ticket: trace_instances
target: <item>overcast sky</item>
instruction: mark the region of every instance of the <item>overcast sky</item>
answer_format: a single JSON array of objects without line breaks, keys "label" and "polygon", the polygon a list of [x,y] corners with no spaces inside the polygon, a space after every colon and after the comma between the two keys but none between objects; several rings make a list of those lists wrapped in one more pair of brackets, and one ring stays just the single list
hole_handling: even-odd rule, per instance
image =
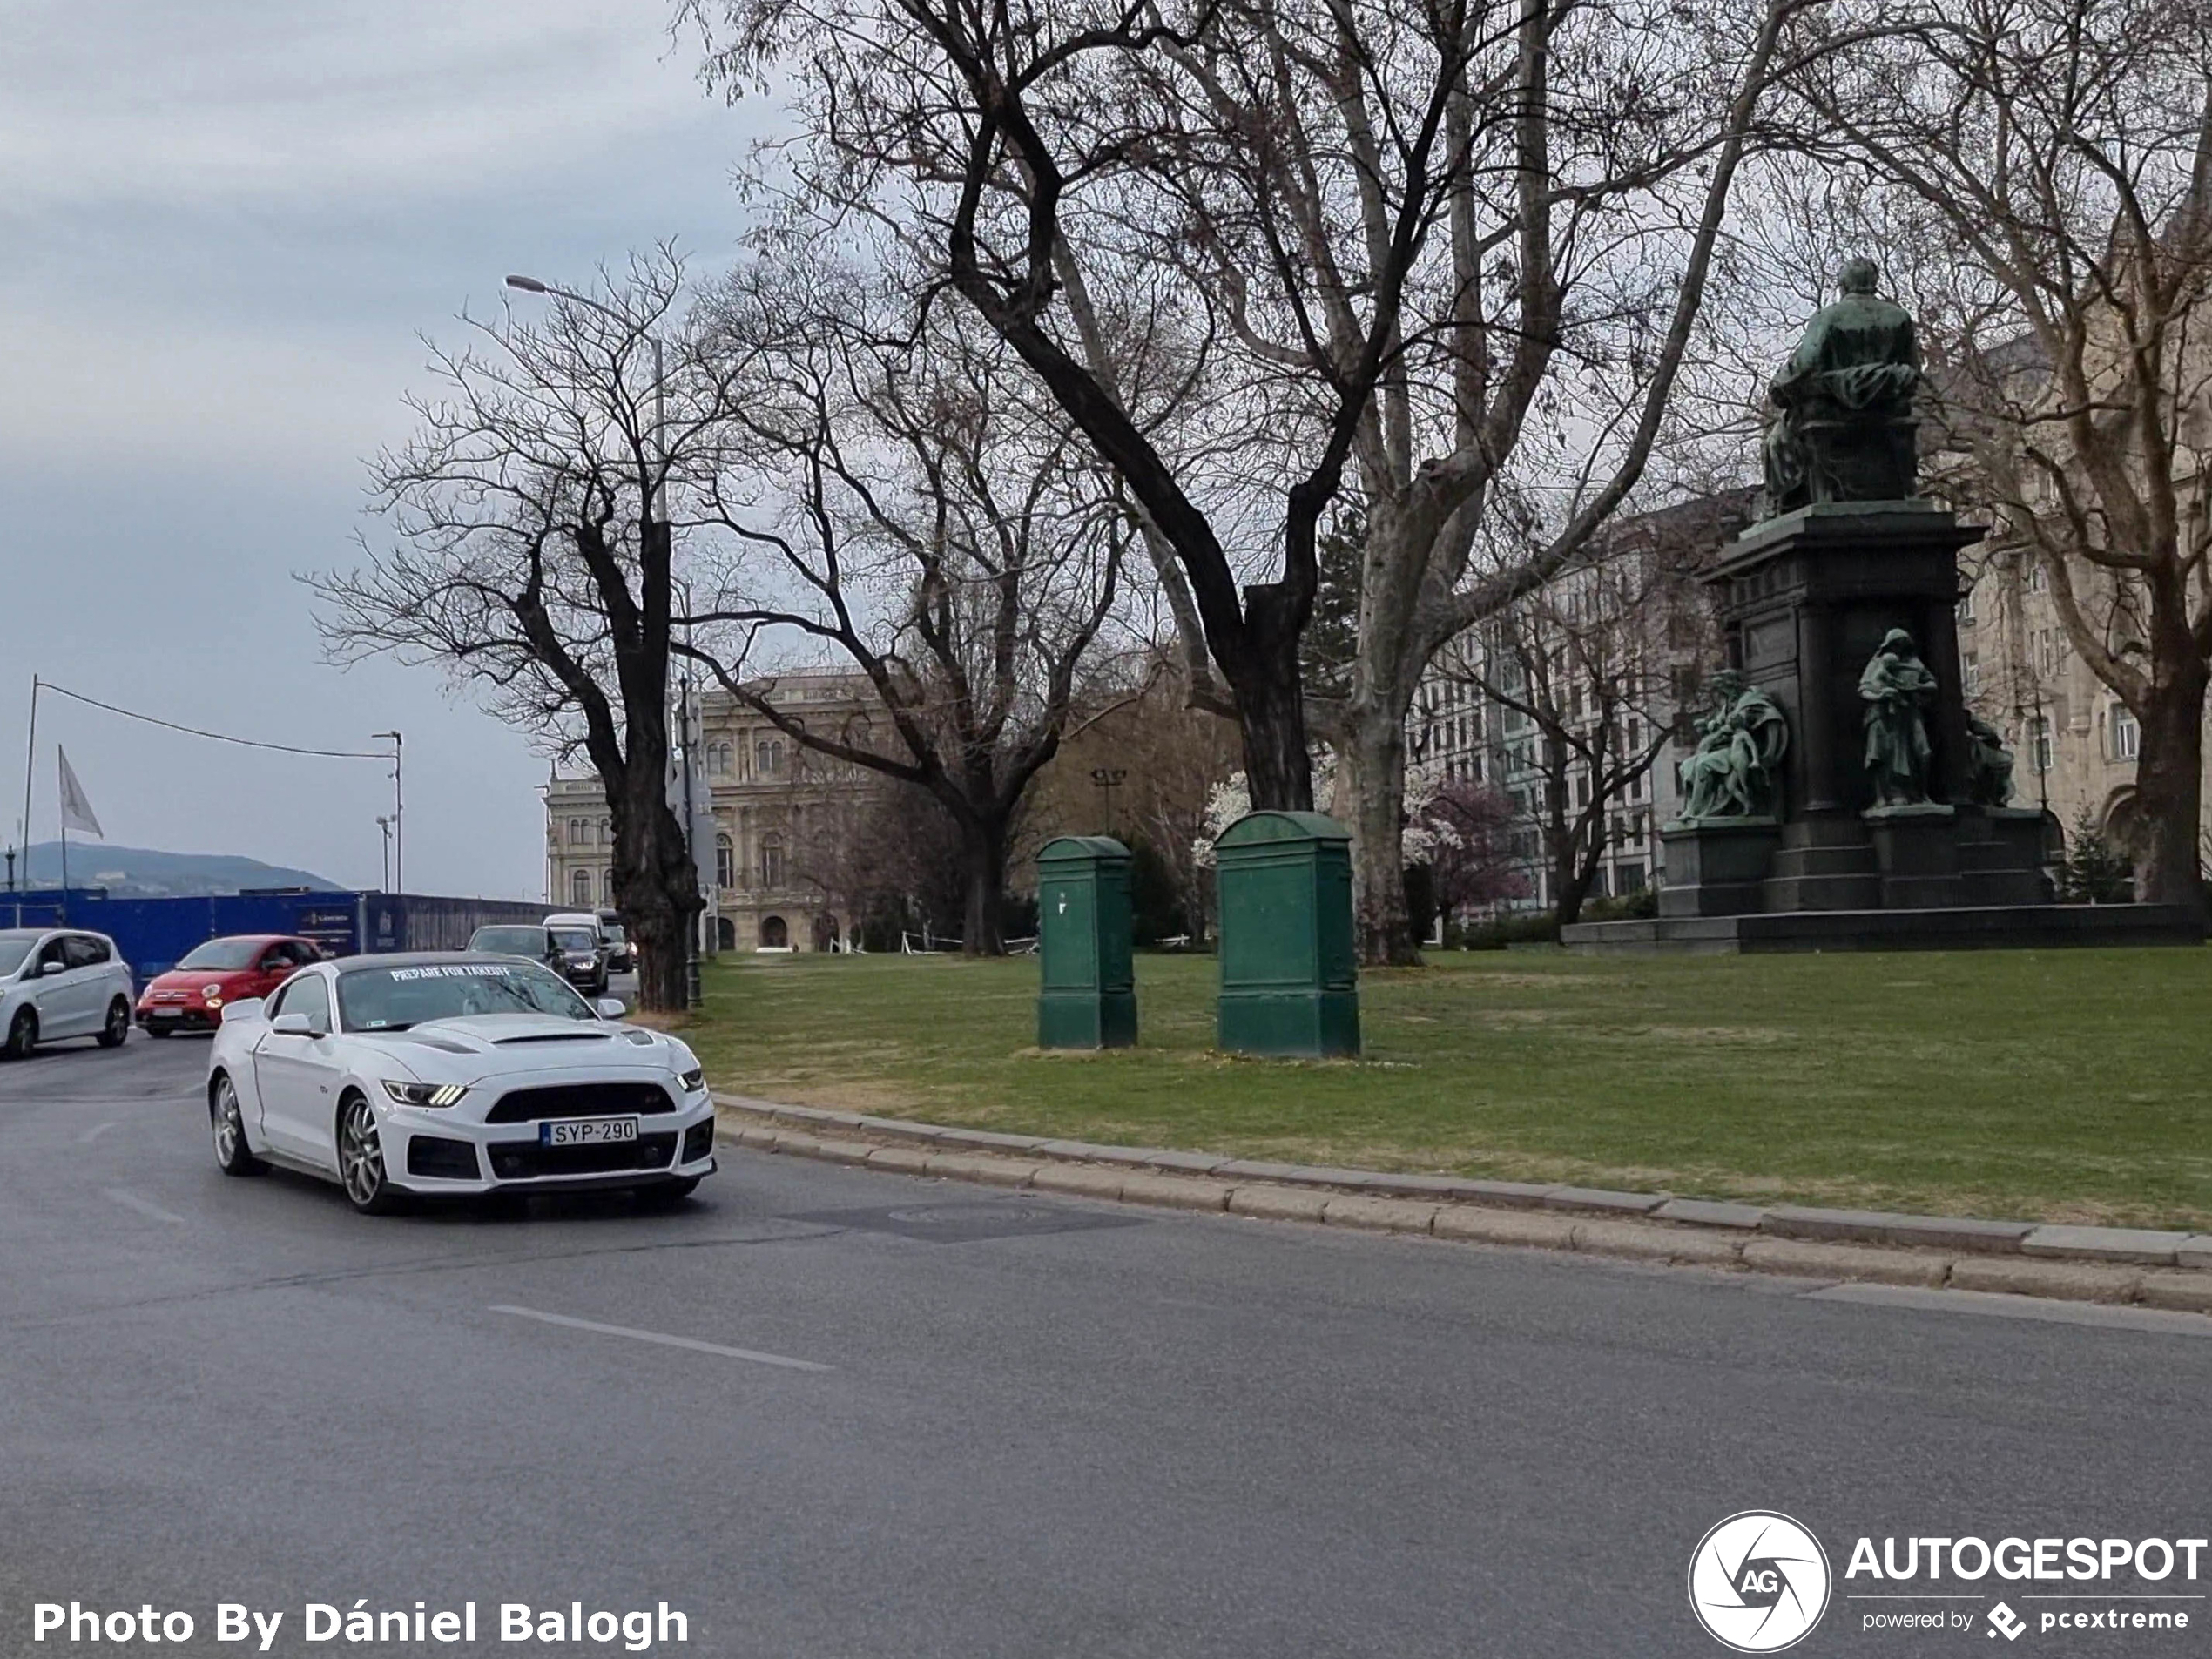
[{"label": "overcast sky", "polygon": [[[381,663],[341,672],[324,664],[299,573],[349,563],[362,514],[363,459],[407,432],[401,393],[425,384],[419,332],[451,334],[457,309],[496,307],[507,271],[577,283],[633,247],[672,235],[704,266],[726,259],[744,222],[728,175],[765,111],[726,109],[704,94],[652,0],[0,0],[6,84],[0,104],[0,842],[17,840],[30,676],[199,725],[305,745],[358,749],[379,729],[406,733],[407,886],[414,891],[542,896],[543,763],[523,738],[447,693],[436,671]],[[347,886],[376,884],[388,768],[260,754],[172,736],[51,698],[41,701],[30,839],[56,833],[55,742],[64,743],[111,841],[174,850],[233,852],[311,869]]]}]

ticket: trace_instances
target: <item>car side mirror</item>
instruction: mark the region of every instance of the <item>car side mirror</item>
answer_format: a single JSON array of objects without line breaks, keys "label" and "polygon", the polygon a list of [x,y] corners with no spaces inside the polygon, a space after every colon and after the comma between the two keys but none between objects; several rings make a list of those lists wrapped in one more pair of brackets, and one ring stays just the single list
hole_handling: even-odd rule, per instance
[{"label": "car side mirror", "polygon": [[320,1035],[315,1031],[310,1016],[304,1013],[287,1012],[279,1015],[272,1024],[272,1031],[278,1035],[306,1036]]},{"label": "car side mirror", "polygon": [[619,998],[609,996],[597,999],[593,1005],[597,1012],[604,1018],[612,1020],[621,1018],[627,1011],[626,1004]]},{"label": "car side mirror", "polygon": [[47,961],[42,964],[39,972],[42,976],[49,976],[57,974],[67,971],[67,962],[61,961]]}]

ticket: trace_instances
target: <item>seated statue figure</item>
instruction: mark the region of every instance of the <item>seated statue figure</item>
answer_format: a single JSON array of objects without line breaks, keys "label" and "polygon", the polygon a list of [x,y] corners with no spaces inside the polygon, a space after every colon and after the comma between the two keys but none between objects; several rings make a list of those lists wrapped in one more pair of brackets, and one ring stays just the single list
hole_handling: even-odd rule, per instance
[{"label": "seated statue figure", "polygon": [[1920,360],[1913,320],[1901,307],[1875,293],[1879,273],[1871,260],[1846,260],[1839,274],[1840,298],[1815,314],[1791,358],[1769,387],[1774,414],[1764,435],[1765,510],[1770,517],[1816,502],[1905,498],[1913,494],[1917,478],[1916,428],[1911,408],[1920,381]]},{"label": "seated statue figure", "polygon": [[1904,629],[1892,629],[1862,671],[1858,690],[1863,701],[1865,735],[1865,765],[1872,785],[1876,807],[1925,803],[1927,772],[1932,752],[1925,718],[1937,691],[1936,678],[1919,658],[1911,635]]},{"label": "seated statue figure", "polygon": [[1781,763],[1788,745],[1787,722],[1780,708],[1735,670],[1724,670],[1714,676],[1710,686],[1716,700],[1714,707],[1698,724],[1699,741],[1696,751],[1678,765],[1678,779],[1684,799],[1681,820],[1689,823],[1725,819],[1778,816]]},{"label": "seated statue figure", "polygon": [[2001,808],[2009,805],[2013,793],[2014,758],[2005,747],[2001,735],[1983,718],[1969,711],[1966,721],[1970,746],[1969,799],[1977,805]]}]

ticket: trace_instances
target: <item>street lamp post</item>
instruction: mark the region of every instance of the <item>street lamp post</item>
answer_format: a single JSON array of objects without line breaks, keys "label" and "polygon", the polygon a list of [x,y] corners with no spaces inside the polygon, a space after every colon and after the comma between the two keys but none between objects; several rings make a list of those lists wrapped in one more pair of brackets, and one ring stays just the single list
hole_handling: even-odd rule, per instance
[{"label": "street lamp post", "polygon": [[402,765],[402,735],[397,729],[372,734],[372,740],[389,739],[393,744],[395,803],[388,836],[392,844],[391,891],[397,892],[404,889],[404,850]]},{"label": "street lamp post", "polygon": [[389,817],[379,815],[374,821],[381,833],[382,871],[382,891],[391,891],[391,867],[393,821]]},{"label": "street lamp post", "polygon": [[[653,364],[654,444],[660,469],[651,482],[650,506],[652,516],[666,532],[665,501],[668,464],[666,433],[664,345],[659,334],[648,330],[644,334],[651,349]],[[687,671],[679,693],[679,723],[684,781],[684,832],[685,853],[698,887],[692,806],[691,711]],[[562,300],[589,308],[627,328],[632,320],[602,301],[527,275],[508,274],[504,285],[517,291]],[[686,998],[689,1007],[703,1004],[699,936],[703,910],[689,918],[686,932]],[[673,563],[672,532],[669,549]]]},{"label": "street lamp post", "polygon": [[1093,784],[1103,793],[1105,803],[1105,818],[1104,833],[1110,835],[1116,833],[1116,824],[1113,810],[1113,792],[1123,784],[1127,776],[1126,768],[1093,767],[1089,774]]}]

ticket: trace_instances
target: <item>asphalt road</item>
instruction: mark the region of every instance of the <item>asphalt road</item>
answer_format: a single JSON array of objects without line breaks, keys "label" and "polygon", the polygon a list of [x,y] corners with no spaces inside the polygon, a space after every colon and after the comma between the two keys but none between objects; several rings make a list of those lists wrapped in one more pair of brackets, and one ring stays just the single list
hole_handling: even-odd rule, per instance
[{"label": "asphalt road", "polygon": [[[432,1611],[477,1601],[482,1652],[610,1653],[619,1647],[491,1642],[495,1604],[684,1610],[692,1653],[815,1659],[877,1656],[1717,1655],[1686,1609],[1684,1569],[1706,1528],[1747,1507],[1795,1514],[1824,1539],[1839,1582],[1856,1534],[2205,1534],[2212,1343],[2195,1334],[1835,1301],[1791,1282],[1660,1271],[1238,1220],[1101,1208],[725,1150],[723,1170],[677,1213],[641,1215],[619,1198],[364,1221],[330,1187],[286,1176],[232,1181],[214,1168],[198,1090],[205,1043],[134,1038],[119,1052],[71,1047],[0,1068],[0,1654],[32,1654],[30,1602],[191,1612],[204,1639],[219,1600],[286,1611],[274,1653],[365,1649],[300,1640],[303,1603]],[[1966,1641],[1861,1634],[1859,1604],[1838,1602],[1797,1653],[1919,1653]],[[2134,1645],[2123,1635],[2037,1651],[2199,1653],[2199,1634]],[[240,1652],[201,1640],[181,1647],[82,1643],[71,1652]]]}]

